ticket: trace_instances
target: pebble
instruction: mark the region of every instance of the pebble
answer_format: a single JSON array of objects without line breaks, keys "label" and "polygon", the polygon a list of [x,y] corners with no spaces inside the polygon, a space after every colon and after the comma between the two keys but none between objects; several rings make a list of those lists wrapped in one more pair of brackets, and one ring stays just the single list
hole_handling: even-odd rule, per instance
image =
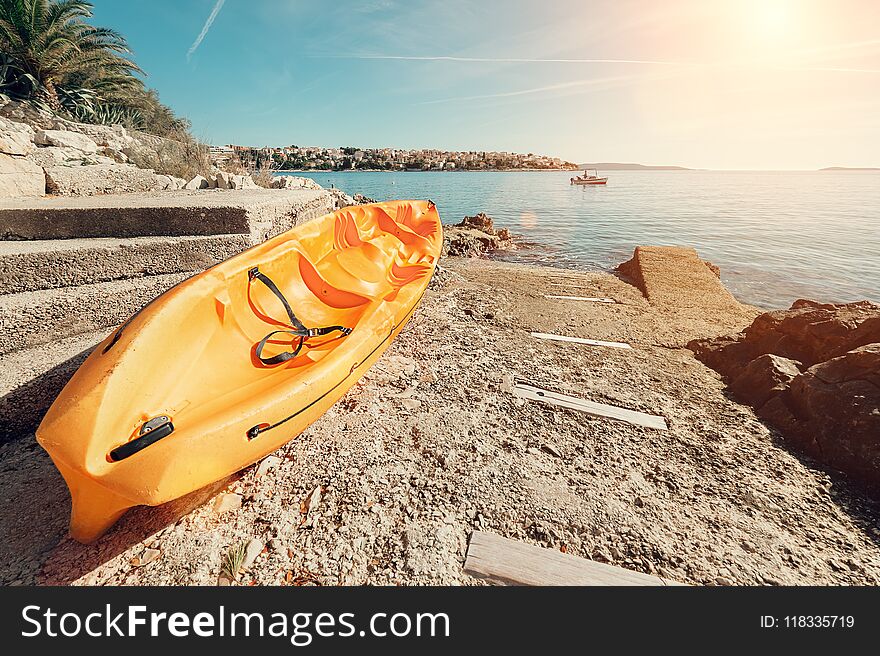
[{"label": "pebble", "polygon": [[147,548],[141,555],[132,559],[131,564],[137,567],[141,567],[158,559],[161,553],[158,549]]},{"label": "pebble", "polygon": [[259,478],[263,476],[276,467],[281,463],[281,458],[270,455],[262,460],[259,465],[256,472],[256,477]]},{"label": "pebble", "polygon": [[411,411],[418,410],[422,404],[420,400],[408,398],[401,401],[404,408]]},{"label": "pebble", "polygon": [[246,547],[244,559],[242,563],[242,569],[248,569],[255,561],[264,548],[263,542],[256,538],[252,538],[248,543]]},{"label": "pebble", "polygon": [[218,515],[237,510],[241,508],[243,499],[242,495],[233,493],[224,493],[215,498],[213,506],[213,512]]}]

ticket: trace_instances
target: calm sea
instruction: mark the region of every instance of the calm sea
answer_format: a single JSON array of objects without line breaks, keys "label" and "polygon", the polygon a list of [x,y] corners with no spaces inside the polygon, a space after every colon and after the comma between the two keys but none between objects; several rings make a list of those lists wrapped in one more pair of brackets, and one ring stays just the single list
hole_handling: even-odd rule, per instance
[{"label": "calm sea", "polygon": [[723,280],[739,299],[765,308],[787,307],[798,297],[833,303],[866,299],[880,301],[880,172],[653,172],[611,171],[607,187],[571,187],[568,172],[492,172],[426,173],[332,172],[306,174],[327,188],[332,184],[351,194],[360,193],[378,199],[430,198],[437,203],[444,223],[454,223],[481,210],[537,246],[517,252],[512,258],[569,268],[609,270],[629,257],[636,245],[689,245],[720,267]]}]

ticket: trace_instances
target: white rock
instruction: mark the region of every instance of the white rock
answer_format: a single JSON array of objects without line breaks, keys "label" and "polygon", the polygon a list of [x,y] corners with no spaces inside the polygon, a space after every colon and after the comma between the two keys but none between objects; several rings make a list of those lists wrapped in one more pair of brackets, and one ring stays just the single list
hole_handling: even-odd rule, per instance
[{"label": "white rock", "polygon": [[118,163],[127,163],[129,160],[128,156],[123,153],[121,149],[117,149],[110,146],[103,146],[100,151],[102,155],[107,157]]},{"label": "white rock", "polygon": [[83,152],[72,148],[62,147],[42,147],[37,149],[28,156],[29,160],[44,168],[56,166],[73,165],[82,165],[86,156]]},{"label": "white rock", "polygon": [[216,188],[221,189],[230,189],[230,179],[231,175],[229,173],[222,171],[218,171],[214,177],[215,179],[215,184]]},{"label": "white rock", "polygon": [[83,134],[75,132],[63,130],[39,130],[36,134],[34,140],[36,144],[44,146],[53,146],[74,148],[88,154],[93,154],[98,152],[98,146],[93,139]]},{"label": "white rock", "polygon": [[256,477],[262,477],[272,469],[276,468],[281,462],[281,458],[271,455],[262,460],[256,471]]},{"label": "white rock", "polygon": [[230,179],[230,189],[247,189],[260,188],[249,175],[233,175]]},{"label": "white rock", "polygon": [[0,153],[0,198],[32,197],[46,195],[46,178],[43,168],[25,158],[15,157]]},{"label": "white rock", "polygon": [[216,497],[213,506],[213,512],[216,514],[224,514],[224,513],[240,509],[242,504],[242,495],[231,493],[224,493]]},{"label": "white rock", "polygon": [[26,124],[13,121],[0,117],[0,153],[22,156],[28,155],[37,149],[33,141],[35,134],[32,128]]},{"label": "white rock", "polygon": [[281,175],[274,178],[271,185],[272,189],[310,189],[319,190],[323,189],[320,185],[310,178],[295,176]]},{"label": "white rock", "polygon": [[183,187],[188,190],[193,190],[206,189],[210,187],[208,180],[204,177],[198,174]]},{"label": "white rock", "polygon": [[302,502],[302,508],[306,514],[313,510],[317,510],[322,498],[322,492],[321,487],[319,484],[306,499]]},{"label": "white rock", "polygon": [[59,166],[45,168],[46,192],[66,196],[90,196],[107,194],[156,191],[162,189],[159,177],[151,169],[142,169],[132,165],[118,164],[100,156],[89,156],[84,164],[91,160],[97,160],[97,165]]},{"label": "white rock", "polygon": [[146,548],[141,556],[133,558],[131,564],[137,567],[143,566],[158,559],[161,553],[158,549]]},{"label": "white rock", "polygon": [[263,542],[256,538],[252,538],[248,543],[246,547],[245,556],[242,565],[242,569],[248,569],[255,561],[264,548]]}]

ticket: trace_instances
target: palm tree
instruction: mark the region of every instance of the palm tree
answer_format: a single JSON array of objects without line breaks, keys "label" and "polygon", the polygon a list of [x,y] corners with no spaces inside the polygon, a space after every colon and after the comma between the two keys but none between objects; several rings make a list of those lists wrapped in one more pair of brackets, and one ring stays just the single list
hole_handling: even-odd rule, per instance
[{"label": "palm tree", "polygon": [[39,85],[36,95],[54,111],[63,109],[58,89],[89,89],[105,97],[143,90],[143,83],[133,75],[142,72],[136,64],[125,56],[131,52],[124,37],[112,29],[91,26],[85,21],[93,16],[92,3],[86,0],[0,0],[0,52],[12,57],[24,73],[33,77]]}]

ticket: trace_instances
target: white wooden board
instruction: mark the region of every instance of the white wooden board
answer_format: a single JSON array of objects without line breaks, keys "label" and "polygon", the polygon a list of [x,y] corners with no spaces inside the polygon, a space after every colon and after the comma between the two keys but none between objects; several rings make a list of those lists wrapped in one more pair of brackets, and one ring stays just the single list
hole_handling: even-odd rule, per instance
[{"label": "white wooden board", "polygon": [[536,338],[540,339],[563,342],[568,342],[593,346],[607,347],[623,349],[629,349],[633,348],[629,344],[620,342],[596,340],[535,332],[532,332],[531,335]]},{"label": "white wooden board", "polygon": [[660,430],[667,430],[668,426],[664,417],[627,409],[574,397],[543,389],[524,383],[516,383],[513,390],[514,395],[527,400],[538,401],[587,413],[594,416],[610,418],[645,427]]},{"label": "white wooden board", "polygon": [[508,539],[489,532],[474,531],[471,536],[464,568],[465,572],[473,576],[487,579],[506,585],[557,586],[575,585],[588,586],[650,586],[681,585],[662,578],[582,558]]},{"label": "white wooden board", "polygon": [[544,297],[548,299],[570,300],[575,301],[594,302],[601,303],[616,304],[615,300],[610,298],[596,297],[587,297],[563,295],[549,295],[545,294]]}]

